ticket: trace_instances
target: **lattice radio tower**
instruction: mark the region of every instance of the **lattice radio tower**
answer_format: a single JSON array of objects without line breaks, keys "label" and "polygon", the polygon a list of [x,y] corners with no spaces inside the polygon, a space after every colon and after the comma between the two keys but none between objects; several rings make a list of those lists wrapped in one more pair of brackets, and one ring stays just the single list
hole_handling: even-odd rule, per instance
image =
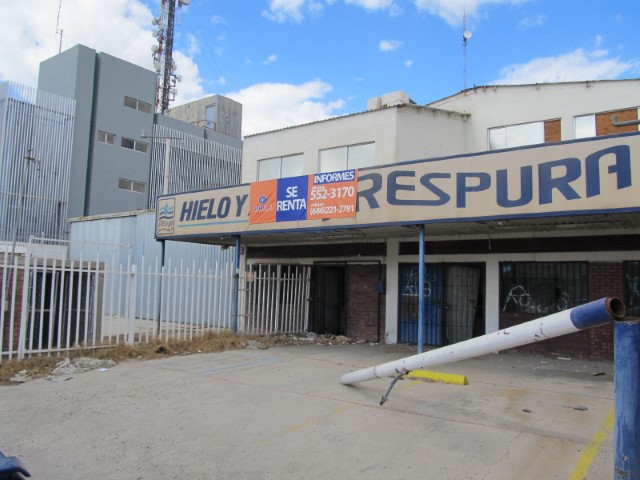
[{"label": "lattice radio tower", "polygon": [[153,19],[152,23],[156,28],[153,35],[157,38],[158,43],[152,46],[154,65],[157,75],[156,111],[163,114],[168,108],[171,101],[175,100],[175,96],[177,92],[176,83],[180,81],[180,76],[175,73],[176,69],[176,65],[173,59],[173,44],[176,6],[180,7],[191,4],[191,0],[161,0],[161,16]]}]

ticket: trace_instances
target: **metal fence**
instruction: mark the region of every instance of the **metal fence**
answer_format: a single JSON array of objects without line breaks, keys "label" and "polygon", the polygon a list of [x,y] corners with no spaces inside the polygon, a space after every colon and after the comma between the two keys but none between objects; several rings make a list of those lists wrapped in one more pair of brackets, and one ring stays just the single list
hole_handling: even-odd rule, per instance
[{"label": "metal fence", "polygon": [[228,264],[202,265],[166,265],[163,269],[157,260],[149,264],[127,265],[99,261],[71,260],[2,255],[0,259],[0,290],[2,294],[2,308],[0,312],[0,361],[15,358],[19,359],[35,354],[63,352],[78,348],[147,342],[154,338],[171,339],[191,339],[202,336],[207,332],[232,329],[234,320],[229,299],[232,295],[233,273]]},{"label": "metal fence", "polygon": [[[243,278],[237,278],[231,262],[199,265],[195,262],[161,265],[158,259],[148,262],[143,258],[139,265],[116,263],[113,256],[105,258],[75,259],[57,256],[32,257],[27,249],[26,255],[0,254],[0,291],[2,295],[2,308],[0,312],[0,361],[42,354],[57,354],[75,349],[149,342],[153,339],[172,340],[189,340],[202,337],[208,332],[233,331],[248,334],[300,333],[307,330],[310,267],[274,265],[253,267]],[[235,287],[239,284],[247,286],[240,291],[240,308],[238,318],[234,316]]]}]

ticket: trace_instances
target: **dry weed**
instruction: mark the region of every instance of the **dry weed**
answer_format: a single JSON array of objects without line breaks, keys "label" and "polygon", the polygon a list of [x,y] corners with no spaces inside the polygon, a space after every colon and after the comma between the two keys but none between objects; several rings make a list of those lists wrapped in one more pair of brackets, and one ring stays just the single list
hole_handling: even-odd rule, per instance
[{"label": "dry weed", "polygon": [[[144,360],[176,355],[219,352],[232,349],[246,348],[248,340],[255,338],[235,336],[231,333],[221,332],[223,333],[208,333],[200,338],[177,340],[168,340],[154,339],[148,342],[131,345],[122,344],[113,346],[72,350],[67,352],[62,352],[57,356],[35,356],[21,360],[3,360],[0,364],[0,385],[16,384],[9,380],[20,371],[27,370],[32,379],[50,375],[57,364],[67,358],[88,357],[111,360],[117,363],[132,359]],[[267,338],[255,337],[256,341],[260,341],[266,345],[273,345],[278,344]]]}]

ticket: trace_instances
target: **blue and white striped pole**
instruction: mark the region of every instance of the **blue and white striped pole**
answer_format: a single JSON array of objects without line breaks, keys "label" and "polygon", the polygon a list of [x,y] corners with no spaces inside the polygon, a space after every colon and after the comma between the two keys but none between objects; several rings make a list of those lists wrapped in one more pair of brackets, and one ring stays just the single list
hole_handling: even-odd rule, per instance
[{"label": "blue and white striped pole", "polygon": [[345,374],[341,378],[341,383],[347,385],[383,377],[394,376],[416,370],[434,367],[524,345],[591,328],[605,324],[615,319],[620,320],[625,316],[625,307],[622,301],[613,297],[608,297],[531,321],[441,348],[372,367]]},{"label": "blue and white striped pole", "polygon": [[628,320],[616,321],[614,325],[614,374],[615,396],[615,416],[614,439],[615,447],[614,480],[640,480],[640,337],[640,319],[636,317]]}]

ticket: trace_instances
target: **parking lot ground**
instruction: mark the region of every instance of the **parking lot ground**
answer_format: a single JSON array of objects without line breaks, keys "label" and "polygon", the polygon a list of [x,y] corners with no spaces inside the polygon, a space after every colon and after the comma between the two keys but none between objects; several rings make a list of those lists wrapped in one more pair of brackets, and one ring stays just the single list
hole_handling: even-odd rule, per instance
[{"label": "parking lot ground", "polygon": [[613,433],[610,426],[613,403],[613,363],[554,359],[516,354],[494,354],[441,367],[436,371],[467,375],[468,386],[410,380],[398,381],[383,407],[378,403],[392,379],[378,379],[349,386],[339,384],[341,374],[407,356],[391,346],[352,345],[336,346],[304,345],[171,357],[157,360],[124,362],[106,371],[89,371],[55,383],[42,378],[18,386],[0,387],[0,449],[7,455],[19,455],[36,480],[105,479],[419,479],[601,479],[613,477]]}]

